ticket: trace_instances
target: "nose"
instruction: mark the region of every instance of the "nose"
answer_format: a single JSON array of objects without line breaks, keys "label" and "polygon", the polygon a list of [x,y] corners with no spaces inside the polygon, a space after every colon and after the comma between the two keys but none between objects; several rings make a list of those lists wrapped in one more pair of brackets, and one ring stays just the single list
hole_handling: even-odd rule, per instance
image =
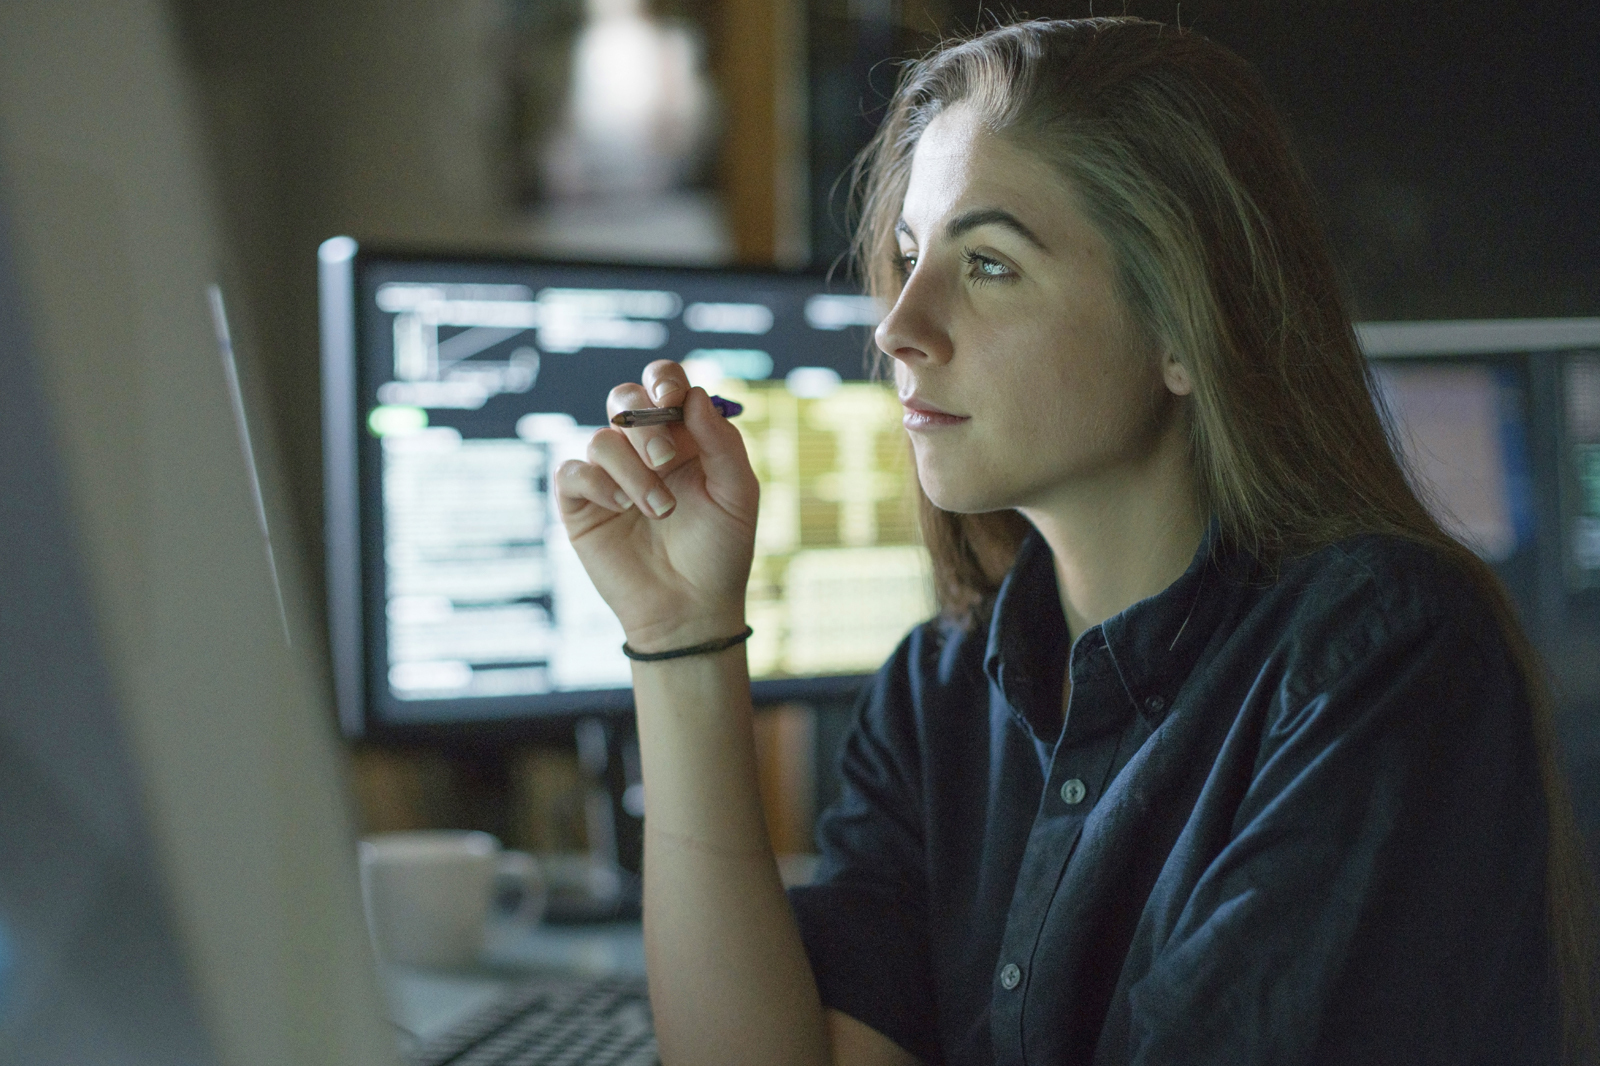
[{"label": "nose", "polygon": [[879,349],[893,358],[909,365],[920,364],[938,365],[950,361],[951,343],[945,324],[945,302],[938,298],[937,281],[933,271],[924,268],[912,269],[891,309],[874,330],[874,340]]}]

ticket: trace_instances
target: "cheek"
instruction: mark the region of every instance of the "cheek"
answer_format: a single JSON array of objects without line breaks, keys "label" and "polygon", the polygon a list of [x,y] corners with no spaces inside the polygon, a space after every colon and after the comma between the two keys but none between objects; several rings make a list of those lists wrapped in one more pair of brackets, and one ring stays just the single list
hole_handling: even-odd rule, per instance
[{"label": "cheek", "polygon": [[1156,364],[1141,351],[1114,344],[1060,351],[1057,359],[1046,360],[1011,390],[1018,417],[1032,426],[1034,441],[1077,452],[1121,449],[1125,445],[1148,437],[1160,410],[1159,396],[1164,389]]},{"label": "cheek", "polygon": [[1042,333],[1030,330],[1008,337],[1004,345],[1005,357],[994,361],[991,382],[997,394],[1003,397],[1011,416],[1039,429],[1067,422],[1076,425],[1103,421],[1109,408],[1119,403],[1123,386],[1109,361],[1091,346],[1068,339],[1072,335],[1059,331]]}]

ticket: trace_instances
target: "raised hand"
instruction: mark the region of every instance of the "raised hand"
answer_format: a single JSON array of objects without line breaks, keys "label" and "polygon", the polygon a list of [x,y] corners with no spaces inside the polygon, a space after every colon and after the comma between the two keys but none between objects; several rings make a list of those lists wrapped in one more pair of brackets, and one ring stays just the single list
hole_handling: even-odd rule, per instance
[{"label": "raised hand", "polygon": [[572,545],[603,598],[616,613],[632,647],[642,652],[681,647],[738,633],[744,625],[744,597],[752,558],[759,489],[738,430],[716,411],[704,389],[690,387],[681,365],[662,359],[646,366],[642,383],[617,385],[608,396],[607,416],[623,410],[683,405],[684,422],[637,429],[601,428],[590,442],[587,461],[570,460],[557,469],[554,481],[558,507]]}]

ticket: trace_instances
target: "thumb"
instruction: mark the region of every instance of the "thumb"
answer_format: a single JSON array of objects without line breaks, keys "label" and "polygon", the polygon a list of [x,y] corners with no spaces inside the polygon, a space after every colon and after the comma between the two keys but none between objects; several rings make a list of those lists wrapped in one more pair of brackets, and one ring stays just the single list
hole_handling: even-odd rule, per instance
[{"label": "thumb", "polygon": [[[755,488],[755,479],[741,433],[729,420],[715,409],[704,387],[694,386],[684,400],[684,425],[696,443],[707,484],[707,490],[725,506],[731,504],[724,494]],[[753,512],[754,498],[747,505]]]}]

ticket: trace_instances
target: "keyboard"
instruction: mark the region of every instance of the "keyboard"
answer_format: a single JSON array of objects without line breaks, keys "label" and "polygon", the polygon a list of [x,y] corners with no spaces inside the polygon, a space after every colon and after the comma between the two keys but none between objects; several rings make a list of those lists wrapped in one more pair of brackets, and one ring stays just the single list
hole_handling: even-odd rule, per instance
[{"label": "keyboard", "polygon": [[406,1056],[414,1066],[660,1066],[644,978],[619,976],[591,977],[554,975],[522,980],[495,1001],[461,1023],[412,1047]]}]

